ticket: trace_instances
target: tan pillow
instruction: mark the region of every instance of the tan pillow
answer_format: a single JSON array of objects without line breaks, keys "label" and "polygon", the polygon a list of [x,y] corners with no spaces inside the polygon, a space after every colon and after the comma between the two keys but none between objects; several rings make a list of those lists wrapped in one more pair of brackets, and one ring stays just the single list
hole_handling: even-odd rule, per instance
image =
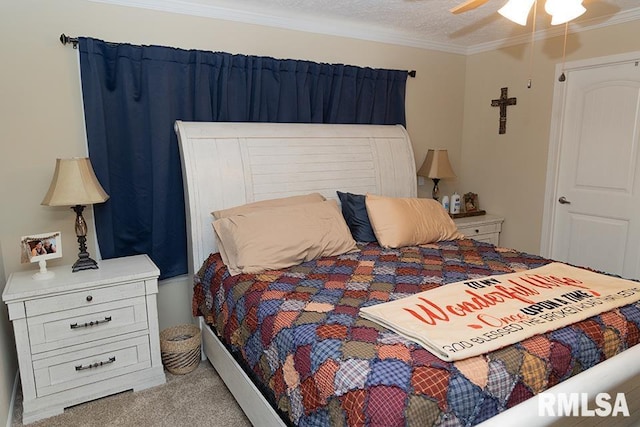
[{"label": "tan pillow", "polygon": [[[215,211],[211,212],[215,219],[218,219],[244,213],[255,212],[262,209],[310,203],[326,201],[325,197],[318,193],[310,193],[310,194],[271,199],[250,203],[222,210]],[[216,234],[216,238],[217,246],[223,261],[227,265],[228,258],[225,247]]]},{"label": "tan pillow", "polygon": [[225,249],[227,260],[222,259],[228,267],[231,275],[243,273],[257,273],[267,270],[284,268],[320,257],[337,255],[358,250],[335,199],[323,202],[265,209],[254,212],[240,214],[215,220],[213,226]]},{"label": "tan pillow", "polygon": [[318,193],[311,193],[304,195],[293,196],[282,198],[272,199],[255,202],[222,210],[211,212],[215,219],[218,219],[238,214],[254,212],[261,209],[295,205],[302,204],[326,201],[325,197]]},{"label": "tan pillow", "polygon": [[394,198],[367,194],[365,202],[371,224],[380,246],[391,248],[423,244],[445,240],[459,239],[464,237],[458,230],[455,224],[443,207],[436,200],[421,198]]}]

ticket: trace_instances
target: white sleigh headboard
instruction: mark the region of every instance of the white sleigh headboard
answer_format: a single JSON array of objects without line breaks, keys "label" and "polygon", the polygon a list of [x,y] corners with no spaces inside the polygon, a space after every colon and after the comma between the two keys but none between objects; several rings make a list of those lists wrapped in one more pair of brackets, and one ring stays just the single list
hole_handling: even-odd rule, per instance
[{"label": "white sleigh headboard", "polygon": [[416,173],[413,153],[408,134],[402,126],[256,123],[185,122],[176,121],[175,128],[179,139],[185,196],[190,275],[198,270],[210,253],[217,252],[216,242],[211,224],[213,211],[261,200],[318,192],[327,198],[337,199],[336,190],[360,194],[369,193],[397,197],[416,197]]}]

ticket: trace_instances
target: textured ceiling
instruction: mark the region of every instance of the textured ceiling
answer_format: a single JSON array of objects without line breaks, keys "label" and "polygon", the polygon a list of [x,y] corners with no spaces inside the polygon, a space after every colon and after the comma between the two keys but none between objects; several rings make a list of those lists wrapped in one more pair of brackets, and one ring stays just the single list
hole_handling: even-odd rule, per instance
[{"label": "textured ceiling", "polygon": [[[92,0],[94,1],[206,16],[292,29],[351,37],[461,53],[471,53],[526,41],[530,36],[533,20],[531,15],[527,27],[522,27],[507,20],[496,12],[507,0],[490,0],[485,5],[461,15],[451,15],[449,9],[465,0],[161,0]],[[586,13],[570,24],[570,31],[575,32],[590,28],[640,19],[640,0],[584,0],[583,4],[587,9]],[[562,34],[565,26],[550,27],[550,18],[544,11],[544,0],[538,0],[536,29],[540,37]]]}]

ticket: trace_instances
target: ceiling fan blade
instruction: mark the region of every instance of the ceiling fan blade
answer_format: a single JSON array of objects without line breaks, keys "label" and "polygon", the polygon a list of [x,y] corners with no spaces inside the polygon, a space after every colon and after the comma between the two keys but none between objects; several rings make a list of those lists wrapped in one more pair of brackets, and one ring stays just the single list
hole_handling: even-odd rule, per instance
[{"label": "ceiling fan blade", "polygon": [[451,9],[450,10],[451,13],[455,14],[459,14],[476,8],[483,5],[489,1],[490,0],[467,0],[467,1]]}]

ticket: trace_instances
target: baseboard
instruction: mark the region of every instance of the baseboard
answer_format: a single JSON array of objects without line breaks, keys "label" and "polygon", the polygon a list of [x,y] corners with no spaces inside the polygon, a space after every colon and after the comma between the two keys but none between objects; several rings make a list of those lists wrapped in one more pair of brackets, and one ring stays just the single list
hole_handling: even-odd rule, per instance
[{"label": "baseboard", "polygon": [[19,371],[20,370],[16,369],[16,373],[9,407],[7,417],[6,427],[12,427],[13,423],[14,416],[14,408],[18,390],[19,378]]}]

